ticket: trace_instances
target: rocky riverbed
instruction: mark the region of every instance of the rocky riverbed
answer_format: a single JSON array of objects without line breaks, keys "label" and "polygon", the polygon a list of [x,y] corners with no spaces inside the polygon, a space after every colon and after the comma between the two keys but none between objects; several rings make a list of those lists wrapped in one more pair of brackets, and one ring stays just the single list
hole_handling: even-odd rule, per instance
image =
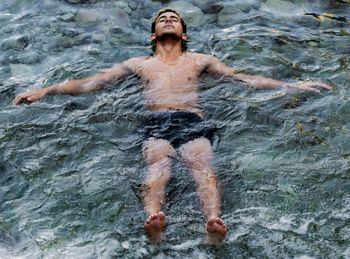
[{"label": "rocky riverbed", "polygon": [[[48,0],[13,0],[0,2],[0,198],[0,258],[301,258],[350,258],[350,104],[349,100],[350,4],[347,0],[316,0],[176,1]],[[221,184],[223,201],[222,215],[229,228],[228,236],[220,247],[206,245],[203,218],[193,184],[186,168],[175,162],[173,168],[174,174],[167,191],[167,205],[164,210],[168,217],[165,242],[157,247],[149,244],[143,230],[145,215],[140,198],[140,186],[144,172],[135,120],[145,111],[138,79],[133,77],[102,91],[78,96],[51,96],[33,104],[13,105],[13,97],[21,92],[69,79],[86,77],[131,57],[152,54],[149,39],[151,18],[161,7],[171,6],[182,13],[188,25],[190,51],[213,54],[227,64],[248,73],[262,75],[291,82],[308,79],[325,82],[334,86],[334,90],[316,94],[293,90],[279,89],[255,91],[228,79],[204,77],[201,95],[206,118],[220,127],[221,141],[216,145],[214,164]]]}]

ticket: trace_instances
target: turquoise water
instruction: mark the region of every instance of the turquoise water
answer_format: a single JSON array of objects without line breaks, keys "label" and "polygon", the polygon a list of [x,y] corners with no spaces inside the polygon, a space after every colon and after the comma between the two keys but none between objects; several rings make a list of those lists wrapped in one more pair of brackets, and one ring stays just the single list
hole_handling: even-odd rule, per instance
[{"label": "turquoise water", "polygon": [[[165,1],[161,2],[145,0],[133,1],[25,0],[0,2],[0,183],[0,258],[350,258],[350,144],[349,59],[350,47],[349,4],[344,1],[283,1],[277,0],[255,1]],[[15,106],[12,102],[15,95],[25,90],[73,78],[82,78],[131,57],[150,54],[148,39],[151,16],[161,7],[168,5],[179,6],[189,24],[189,50],[213,54],[227,64],[246,72],[288,81],[312,79],[326,82],[335,86],[335,90],[317,95],[296,90],[288,91],[281,89],[254,91],[227,79],[207,77],[203,78],[201,97],[206,118],[221,127],[221,140],[215,150],[214,165],[221,183],[223,203],[222,216],[229,228],[228,236],[220,247],[208,246],[204,239],[204,223],[192,181],[186,168],[174,162],[172,179],[167,190],[168,203],[164,210],[168,217],[165,242],[158,247],[149,244],[143,230],[145,215],[140,199],[139,188],[145,169],[137,144],[139,137],[135,131],[137,116],[145,111],[137,77],[133,77],[103,91],[79,96],[52,96],[30,105]]]}]

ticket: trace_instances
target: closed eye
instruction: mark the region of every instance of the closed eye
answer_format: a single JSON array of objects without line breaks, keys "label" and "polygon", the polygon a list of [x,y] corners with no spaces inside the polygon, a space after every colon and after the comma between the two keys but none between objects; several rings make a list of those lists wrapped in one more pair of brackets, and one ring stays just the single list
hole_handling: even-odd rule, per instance
[{"label": "closed eye", "polygon": [[[160,18],[159,16],[158,22],[164,22],[168,19],[167,18],[166,16],[161,16]],[[170,18],[172,22],[179,22],[179,18],[175,16],[171,16]]]}]

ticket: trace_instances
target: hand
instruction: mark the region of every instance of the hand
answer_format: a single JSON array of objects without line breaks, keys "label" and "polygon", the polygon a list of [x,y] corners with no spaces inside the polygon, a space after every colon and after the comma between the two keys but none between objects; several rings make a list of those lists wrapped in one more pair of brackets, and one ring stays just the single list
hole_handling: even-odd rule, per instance
[{"label": "hand", "polygon": [[16,96],[14,101],[16,105],[18,105],[24,102],[32,102],[40,99],[44,97],[47,93],[47,88],[40,88],[42,89],[33,90],[26,92],[20,94]]},{"label": "hand", "polygon": [[321,93],[319,89],[316,89],[316,87],[320,87],[329,90],[333,90],[333,87],[325,83],[319,82],[314,82],[307,80],[305,81],[294,83],[290,83],[286,84],[286,87],[291,88],[295,88],[303,90],[310,91],[317,93]]}]

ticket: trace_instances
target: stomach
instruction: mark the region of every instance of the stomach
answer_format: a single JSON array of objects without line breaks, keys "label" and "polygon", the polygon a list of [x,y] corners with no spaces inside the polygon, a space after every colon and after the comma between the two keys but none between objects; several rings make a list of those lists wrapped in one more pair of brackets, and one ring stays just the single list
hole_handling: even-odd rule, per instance
[{"label": "stomach", "polygon": [[163,103],[157,103],[151,102],[153,103],[147,103],[146,106],[149,110],[155,112],[174,111],[187,111],[195,113],[201,117],[203,117],[203,114],[201,109],[197,103],[193,104],[192,102],[191,104],[187,103],[174,102],[170,103],[171,102],[166,103],[162,102]]}]

